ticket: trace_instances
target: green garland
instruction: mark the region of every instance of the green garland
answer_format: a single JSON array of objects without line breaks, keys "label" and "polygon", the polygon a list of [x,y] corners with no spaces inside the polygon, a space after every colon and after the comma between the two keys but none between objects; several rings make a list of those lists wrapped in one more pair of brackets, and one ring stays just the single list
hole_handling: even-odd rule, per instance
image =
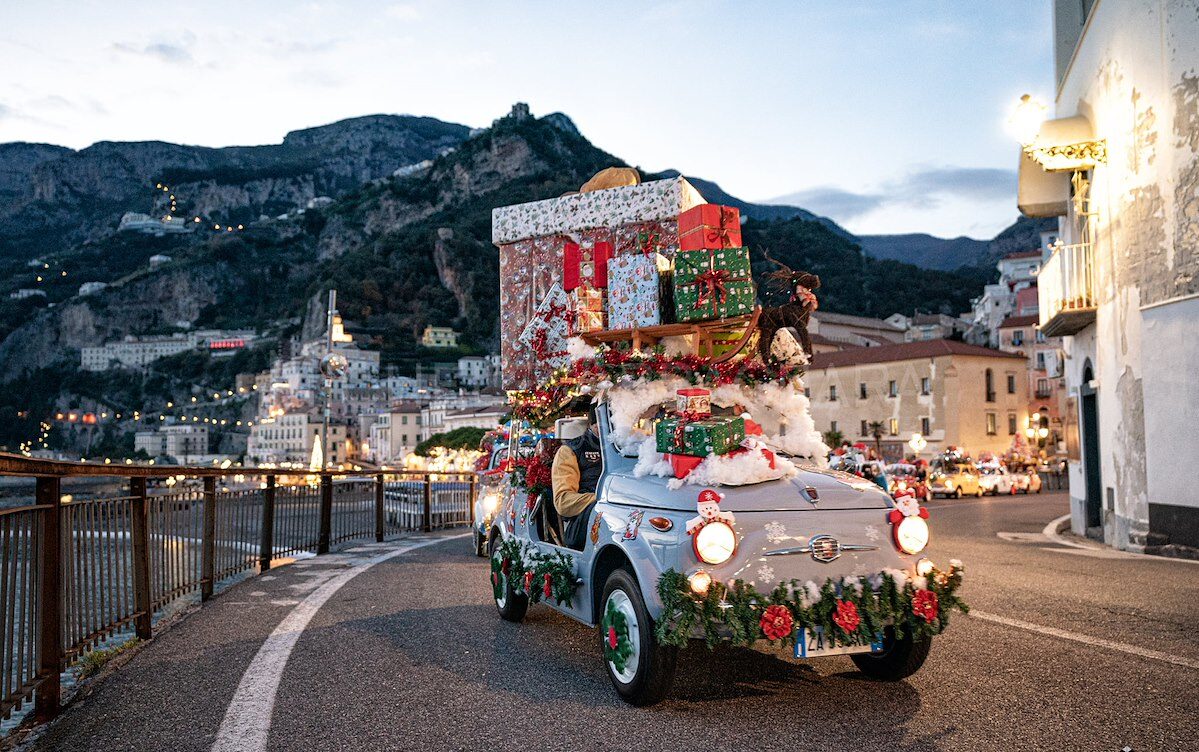
[{"label": "green garland", "polygon": [[[618,673],[622,673],[632,652],[632,647],[627,620],[624,615],[610,600],[602,622],[602,631],[605,659],[612,663]],[[611,639],[614,634],[615,640]]]},{"label": "green garland", "polygon": [[491,575],[494,597],[498,600],[503,594],[504,580],[513,583],[513,590],[523,590],[533,604],[551,598],[559,605],[569,605],[579,584],[572,556],[560,552],[542,553],[514,537],[507,537],[502,539],[491,559]]},{"label": "green garland", "polygon": [[[759,639],[765,639],[760,622],[764,611],[771,605],[781,605],[789,610],[797,627],[821,627],[838,644],[868,644],[887,626],[893,626],[897,639],[908,633],[918,637],[940,634],[948,625],[952,610],[968,613],[968,607],[957,595],[964,569],[952,565],[947,572],[935,569],[926,577],[926,588],[917,589],[910,578],[901,586],[890,573],[882,573],[878,589],[873,589],[865,578],[856,578],[861,588],[846,584],[844,580],[826,580],[813,598],[804,588],[816,589],[815,583],[804,584],[797,580],[780,583],[767,595],[740,579],[728,586],[714,580],[704,597],[693,594],[686,575],[672,569],[663,573],[658,582],[658,593],[665,609],[655,628],[656,637],[661,644],[684,647],[694,633],[701,633],[709,649],[725,641],[747,647]],[[859,622],[853,630],[845,630],[834,618],[839,602],[853,603]],[[782,643],[793,644],[798,630],[792,629]]]}]

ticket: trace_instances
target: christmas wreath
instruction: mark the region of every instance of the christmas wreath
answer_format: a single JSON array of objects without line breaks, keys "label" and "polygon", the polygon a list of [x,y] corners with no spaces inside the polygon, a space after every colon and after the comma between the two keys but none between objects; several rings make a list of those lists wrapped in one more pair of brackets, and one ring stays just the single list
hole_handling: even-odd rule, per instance
[{"label": "christmas wreath", "polygon": [[504,596],[505,582],[512,583],[512,590],[523,590],[532,603],[553,599],[558,605],[569,605],[579,584],[572,556],[560,552],[542,553],[514,537],[508,537],[501,540],[491,559],[491,578],[494,596],[497,600]]},{"label": "christmas wreath", "polygon": [[701,634],[709,648],[726,641],[747,647],[759,639],[794,641],[797,627],[820,628],[839,645],[869,644],[889,625],[900,639],[907,633],[917,637],[939,634],[948,626],[950,611],[968,612],[968,607],[956,594],[962,583],[963,567],[955,560],[946,571],[934,569],[926,576],[912,578],[897,570],[889,570],[869,578],[851,576],[822,583],[793,581],[780,583],[766,595],[740,579],[726,585],[715,580],[703,596],[692,592],[687,577],[674,569],[664,572],[658,582],[658,592],[664,608],[654,630],[659,643],[684,647],[693,634]]},{"label": "christmas wreath", "polygon": [[609,601],[605,614],[601,623],[601,632],[604,636],[604,656],[607,661],[611,662],[617,673],[623,673],[632,651],[629,627],[625,615],[617,608],[613,602]]}]

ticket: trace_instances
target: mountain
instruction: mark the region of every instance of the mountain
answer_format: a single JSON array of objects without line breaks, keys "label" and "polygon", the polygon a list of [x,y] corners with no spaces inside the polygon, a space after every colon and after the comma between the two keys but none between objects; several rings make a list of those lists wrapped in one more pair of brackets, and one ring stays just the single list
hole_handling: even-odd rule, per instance
[{"label": "mountain", "polygon": [[[371,115],[289,133],[279,145],[212,148],[153,142],[100,142],[79,151],[34,144],[0,145],[0,259],[60,252],[82,242],[94,242],[113,233],[122,214],[130,210],[161,215],[169,209],[169,196],[176,196],[181,217],[201,217],[224,224],[249,222],[303,205],[315,196],[337,197],[371,180],[387,177],[398,168],[431,159],[463,142],[469,131],[468,127],[424,117]],[[159,182],[170,186],[169,193],[154,189]]]},{"label": "mountain", "polygon": [[[48,296],[3,307],[0,330],[0,446],[36,434],[37,421],[51,409],[87,406],[146,409],[216,382],[229,369],[225,361],[170,362],[138,379],[78,371],[79,347],[130,334],[177,331],[179,327],[246,327],[260,330],[268,348],[299,332],[309,300],[331,286],[339,290],[339,309],[388,364],[410,372],[418,362],[441,355],[421,349],[418,338],[426,325],[451,325],[463,333],[464,351],[494,350],[498,339],[498,255],[489,238],[492,207],[556,196],[575,189],[598,170],[625,162],[590,143],[560,112],[536,119],[520,105],[479,132],[428,119],[375,116],[290,134],[281,146],[210,150],[164,144],[107,144],[71,153],[48,154],[28,171],[42,183],[37,201],[3,202],[8,216],[29,217],[30,205],[89,230],[58,239],[56,253],[37,251],[46,268],[30,268],[12,236],[0,236],[0,293],[37,284]],[[929,275],[912,266],[867,256],[847,232],[799,208],[754,206],[727,195],[711,182],[695,180],[707,197],[746,208],[745,240],[754,251],[757,276],[770,270],[762,251],[787,264],[821,274],[824,310],[884,316],[897,310],[964,310],[978,280],[953,273]],[[244,232],[199,232],[158,238],[110,231],[115,211],[79,199],[89,191],[137,183],[125,196],[142,195],[146,181],[172,175],[182,201],[209,201],[229,212],[264,213],[266,217],[247,220]],[[108,283],[105,291],[82,298],[75,292],[85,280]],[[335,194],[329,204],[300,211],[304,196]],[[172,257],[170,262],[151,269],[148,258],[158,253]],[[419,158],[432,160],[426,167],[392,173]],[[296,201],[264,211],[272,195]],[[259,362],[265,349],[246,354],[247,363]],[[139,155],[136,164],[112,155]]]},{"label": "mountain", "polygon": [[945,239],[925,234],[897,234],[893,235],[865,235],[857,236],[860,244],[868,255],[875,258],[896,260],[930,269],[947,270],[976,265],[986,257],[990,242],[963,236],[951,239]]}]

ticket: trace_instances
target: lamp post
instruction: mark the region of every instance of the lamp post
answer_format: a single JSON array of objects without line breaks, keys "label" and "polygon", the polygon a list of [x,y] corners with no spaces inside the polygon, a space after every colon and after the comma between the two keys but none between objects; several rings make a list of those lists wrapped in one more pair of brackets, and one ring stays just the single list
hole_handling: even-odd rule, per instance
[{"label": "lamp post", "polygon": [[908,443],[909,447],[913,450],[914,454],[919,455],[922,450],[927,446],[927,440],[919,433],[913,433]]}]

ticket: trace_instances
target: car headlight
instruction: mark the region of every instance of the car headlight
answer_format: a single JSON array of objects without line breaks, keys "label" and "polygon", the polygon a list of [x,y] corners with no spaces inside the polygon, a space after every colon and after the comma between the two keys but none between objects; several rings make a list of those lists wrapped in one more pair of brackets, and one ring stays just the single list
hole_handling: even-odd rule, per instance
[{"label": "car headlight", "polygon": [[731,526],[723,522],[715,521],[706,524],[694,535],[693,542],[694,551],[698,559],[708,564],[715,565],[722,564],[731,558],[735,551],[737,543],[735,533]]},{"label": "car headlight", "polygon": [[492,492],[484,495],[481,505],[484,516],[490,516],[494,514],[498,508],[500,500],[500,494]]},{"label": "car headlight", "polygon": [[945,482],[945,486],[948,490],[952,490],[954,486],[953,481],[951,480],[946,480]]},{"label": "car headlight", "polygon": [[930,533],[926,520],[918,516],[909,516],[903,518],[894,528],[894,537],[895,543],[900,550],[908,554],[916,554],[925,549],[929,541]]},{"label": "car headlight", "polygon": [[908,486],[906,482],[905,481],[901,481],[897,483],[899,490],[906,490]]}]

